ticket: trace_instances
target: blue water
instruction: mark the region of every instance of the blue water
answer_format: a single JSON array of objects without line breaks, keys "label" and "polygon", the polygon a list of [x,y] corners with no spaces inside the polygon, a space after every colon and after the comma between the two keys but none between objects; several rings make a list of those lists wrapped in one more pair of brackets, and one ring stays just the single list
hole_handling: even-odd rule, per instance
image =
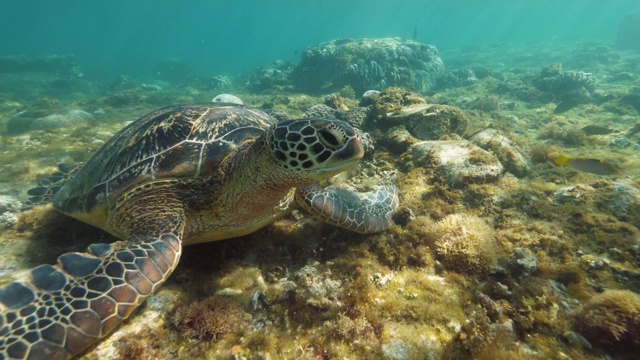
[{"label": "blue water", "polygon": [[305,47],[338,38],[353,37],[385,37],[394,36],[412,38],[416,29],[416,40],[444,48],[481,44],[579,40],[605,40],[614,38],[618,25],[626,14],[640,10],[640,0],[491,0],[414,0],[408,1],[394,0],[181,0],[1,0],[0,5],[0,55],[15,55],[74,54],[88,77],[124,73],[142,78],[147,77],[161,58],[174,57],[186,61],[199,73],[232,75],[250,71],[258,65],[267,65],[278,58],[296,63]]}]

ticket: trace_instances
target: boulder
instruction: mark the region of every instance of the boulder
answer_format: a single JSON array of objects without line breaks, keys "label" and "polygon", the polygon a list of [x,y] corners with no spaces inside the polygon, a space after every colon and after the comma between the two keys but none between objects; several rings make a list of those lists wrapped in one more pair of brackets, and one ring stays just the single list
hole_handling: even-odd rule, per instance
[{"label": "boulder", "polygon": [[488,128],[477,133],[470,138],[471,142],[483,149],[489,151],[497,157],[506,170],[518,177],[523,177],[530,171],[530,162],[519,147],[513,143],[510,139],[498,132],[497,130]]},{"label": "boulder", "polygon": [[424,141],[414,144],[409,150],[414,163],[427,169],[434,169],[434,173],[437,178],[453,187],[463,187],[469,183],[487,183],[495,181],[502,175],[504,168],[497,158],[490,153],[465,140],[457,140],[455,141]]},{"label": "boulder", "polygon": [[467,129],[468,120],[462,111],[456,107],[447,105],[433,104],[424,104],[404,108],[388,115],[386,123],[396,125],[405,125],[408,131],[415,137],[422,140],[436,140],[446,135],[456,134],[460,135]]},{"label": "boulder", "polygon": [[81,110],[71,110],[55,113],[45,110],[25,110],[12,115],[7,125],[7,133],[11,135],[19,134],[35,130],[50,130],[77,125],[89,125],[95,121],[93,115]]}]

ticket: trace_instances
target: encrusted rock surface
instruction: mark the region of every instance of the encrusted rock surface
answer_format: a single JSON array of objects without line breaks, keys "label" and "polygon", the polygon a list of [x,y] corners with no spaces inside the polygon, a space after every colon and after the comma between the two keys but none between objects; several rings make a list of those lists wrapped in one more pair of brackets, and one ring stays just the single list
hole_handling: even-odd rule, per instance
[{"label": "encrusted rock surface", "polygon": [[485,183],[497,180],[502,174],[504,169],[502,165],[495,156],[465,140],[458,140],[456,141],[425,141],[417,143],[410,148],[411,154],[415,162],[420,164],[426,168],[433,168],[437,177],[451,186],[455,187],[459,187],[469,183]]},{"label": "encrusted rock surface", "polygon": [[466,130],[468,122],[467,118],[461,110],[453,106],[434,104],[426,104],[424,105],[418,105],[402,109],[389,115],[387,118],[388,123],[395,124],[404,124],[412,135],[421,140],[435,140],[439,139],[443,136],[453,134],[461,134]]},{"label": "encrusted rock surface", "polygon": [[530,162],[524,154],[523,151],[508,138],[494,129],[488,128],[477,133],[469,139],[471,142],[485,150],[489,151],[497,157],[506,170],[519,177],[525,176],[530,171]]}]

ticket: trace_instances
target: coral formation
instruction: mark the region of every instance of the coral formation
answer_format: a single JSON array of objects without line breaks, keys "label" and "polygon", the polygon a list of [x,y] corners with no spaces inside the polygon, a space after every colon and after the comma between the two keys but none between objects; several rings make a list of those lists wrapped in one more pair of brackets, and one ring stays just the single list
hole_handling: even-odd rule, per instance
[{"label": "coral formation", "polygon": [[539,89],[552,93],[558,97],[564,96],[570,93],[584,88],[586,90],[590,93],[594,92],[596,88],[596,80],[593,74],[581,71],[564,71],[559,63],[543,68],[538,79],[534,80],[536,85]]},{"label": "coral formation", "polygon": [[404,40],[397,38],[384,38],[380,39],[344,39],[331,41],[307,48],[302,55],[302,59],[293,71],[292,78],[294,85],[301,91],[316,93],[329,87],[341,88],[347,85],[351,86],[356,93],[362,93],[370,89],[382,89],[392,86],[399,86],[413,88],[421,92],[425,92],[434,86],[436,81],[444,72],[444,65],[435,47],[410,40]]}]

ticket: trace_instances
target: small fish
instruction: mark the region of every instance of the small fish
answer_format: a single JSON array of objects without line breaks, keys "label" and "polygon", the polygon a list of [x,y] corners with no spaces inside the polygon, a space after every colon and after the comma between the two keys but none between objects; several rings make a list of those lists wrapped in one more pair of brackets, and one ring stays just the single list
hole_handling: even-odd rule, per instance
[{"label": "small fish", "polygon": [[554,161],[556,165],[564,166],[568,166],[574,169],[599,175],[614,175],[619,173],[618,169],[609,163],[598,159],[586,158],[571,158],[566,156],[560,155]]},{"label": "small fish", "polygon": [[320,86],[321,91],[322,90],[327,89],[333,86],[334,84],[330,81],[328,81],[324,83]]}]

